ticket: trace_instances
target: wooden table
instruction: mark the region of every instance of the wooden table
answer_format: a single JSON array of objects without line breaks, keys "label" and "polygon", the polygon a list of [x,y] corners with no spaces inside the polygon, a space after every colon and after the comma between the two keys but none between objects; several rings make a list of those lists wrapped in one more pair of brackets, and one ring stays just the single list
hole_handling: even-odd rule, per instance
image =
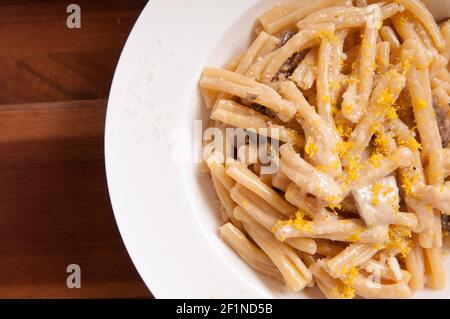
[{"label": "wooden table", "polygon": [[[74,1],[0,0],[0,298],[10,297],[61,298],[150,297],[150,293],[141,280],[128,256],[120,237],[113,215],[109,200],[104,167],[103,144],[104,119],[111,80],[123,45],[137,17],[147,1],[143,0],[80,0]],[[66,25],[66,8],[72,2],[81,6],[81,29],[68,29]],[[66,266],[77,263],[81,268],[81,289],[68,289],[66,285]]]}]

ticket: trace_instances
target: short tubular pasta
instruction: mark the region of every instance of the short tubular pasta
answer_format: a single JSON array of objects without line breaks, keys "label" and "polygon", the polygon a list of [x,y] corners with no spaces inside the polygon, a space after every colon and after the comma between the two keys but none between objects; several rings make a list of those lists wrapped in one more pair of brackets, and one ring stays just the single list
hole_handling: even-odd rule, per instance
[{"label": "short tubular pasta", "polygon": [[379,33],[383,41],[389,42],[391,49],[396,50],[400,49],[400,42],[391,26],[385,26],[381,28]]},{"label": "short tubular pasta", "polygon": [[272,185],[273,187],[283,191],[286,192],[286,191],[291,183],[291,182],[288,177],[279,170],[274,174],[272,176]]},{"label": "short tubular pasta", "polygon": [[[269,231],[271,231],[281,217],[279,213],[255,194],[241,185],[237,184],[231,191],[231,197],[240,207],[244,211],[256,221]],[[285,241],[290,245],[298,250],[313,254],[314,254],[317,248],[314,240],[305,238],[295,238]],[[234,214],[233,217],[235,220]]]},{"label": "short tubular pasta", "polygon": [[203,76],[200,83],[204,87],[213,90],[222,91],[229,94],[236,95],[242,98],[251,100],[272,109],[283,116],[283,118],[289,119],[293,117],[296,111],[295,106],[291,103],[282,99],[277,92],[270,87],[250,79],[237,73],[222,69],[206,68],[203,73]]},{"label": "short tubular pasta", "polygon": [[410,21],[408,16],[406,15],[400,15],[393,18],[393,24],[395,28],[396,31],[404,41],[409,40],[413,40],[417,42],[416,45],[420,45],[422,49],[426,49],[421,39],[414,28],[414,24]]},{"label": "short tubular pasta", "polygon": [[252,172],[246,167],[242,164],[235,161],[229,165],[226,172],[228,176],[229,176],[262,198],[279,211],[284,215],[289,216],[296,211],[295,207],[289,204],[281,197],[273,189],[262,182],[257,175]]},{"label": "short tubular pasta", "polygon": [[288,245],[298,250],[298,251],[302,251],[313,255],[315,254],[317,250],[317,246],[314,240],[306,238],[292,238],[285,241]]},{"label": "short tubular pasta", "polygon": [[259,16],[252,41],[223,68],[206,67],[201,74],[199,89],[210,116],[203,138],[203,168],[208,168],[220,208],[218,212],[219,236],[253,269],[262,275],[283,282],[291,291],[298,292],[316,287],[328,298],[408,298],[422,288],[444,289],[447,277],[443,251],[446,241],[445,217],[450,214],[450,21],[438,25],[421,0],[286,0]]},{"label": "short tubular pasta", "polygon": [[210,170],[212,176],[213,176],[220,181],[227,190],[230,191],[231,189],[235,184],[235,182],[231,178],[226,175],[226,169],[223,164],[220,163],[217,154],[215,153],[207,160],[207,164]]},{"label": "short tubular pasta", "polygon": [[442,54],[445,58],[447,62],[447,64],[450,58],[450,22],[447,21],[441,28],[441,31],[440,29],[443,38],[445,42],[445,46],[442,48],[441,52]]},{"label": "short tubular pasta", "polygon": [[432,205],[440,210],[444,213],[450,215],[450,186],[445,185],[437,186],[427,185],[422,188],[418,193],[421,197],[423,201]]},{"label": "short tubular pasta", "polygon": [[271,118],[268,117],[252,109],[246,107],[230,100],[226,100],[220,99],[211,114],[211,119],[220,121],[223,123],[239,128],[246,129],[255,129],[262,134],[272,138],[278,139],[284,142],[289,142],[293,144],[304,145],[304,139],[299,135],[283,126],[272,122]]},{"label": "short tubular pasta", "polygon": [[357,219],[348,219],[346,220],[312,221],[311,224],[306,223],[312,228],[299,228],[295,226],[296,224],[291,225],[289,224],[276,228],[275,234],[279,239],[302,238],[327,239],[330,240],[350,243],[358,241],[364,243],[381,243],[386,241],[388,237],[387,228],[381,226],[365,229],[363,224]]},{"label": "short tubular pasta", "polygon": [[302,28],[306,27],[312,24],[327,23],[338,22],[335,24],[339,27],[352,27],[359,26],[364,23],[366,17],[364,9],[352,7],[336,6],[322,9],[309,15],[302,20],[297,23],[297,28]]},{"label": "short tubular pasta", "polygon": [[330,94],[332,105],[336,105],[338,101],[341,88],[343,86],[341,74],[344,58],[343,52],[344,48],[344,42],[350,31],[350,29],[343,29],[336,32],[336,36],[332,42],[329,70]]},{"label": "short tubular pasta", "polygon": [[[334,23],[337,29],[346,28],[359,28],[364,26],[368,17],[372,12],[365,9],[367,8],[362,8],[339,6],[324,9],[311,14],[306,17],[297,23],[297,28],[304,28],[311,24],[330,23]],[[397,3],[390,3],[381,7],[381,19],[383,20],[389,18],[402,10],[402,9]]]},{"label": "short tubular pasta", "polygon": [[350,135],[351,155],[356,158],[360,158],[363,151],[369,144],[370,140],[375,132],[373,128],[378,126],[380,122],[382,122],[385,117],[395,118],[396,114],[392,107],[397,99],[401,91],[405,86],[405,77],[394,68],[393,68],[381,77],[373,91],[369,103],[369,113],[359,121]]},{"label": "short tubular pasta", "polygon": [[341,244],[336,243],[330,240],[326,240],[320,239],[316,241],[317,249],[317,253],[324,256],[328,257],[332,257],[337,255],[346,248]]},{"label": "short tubular pasta", "polygon": [[381,74],[385,73],[390,67],[390,50],[391,46],[389,42],[385,41],[381,42],[377,45],[377,49],[376,56],[377,61],[376,65],[378,66],[377,72]]},{"label": "short tubular pasta", "polygon": [[287,188],[285,192],[285,196],[288,201],[310,216],[316,220],[325,219],[333,217],[333,214],[325,208],[324,202],[316,198],[309,197],[307,193],[299,187],[292,182]]},{"label": "short tubular pasta", "polygon": [[295,1],[295,2],[279,4],[275,5],[272,9],[266,12],[259,17],[258,20],[261,24],[264,29],[267,29],[267,25],[287,15],[295,10],[299,5],[303,4],[303,1]]},{"label": "short tubular pasta", "polygon": [[318,51],[317,48],[312,48],[306,55],[304,58],[294,71],[290,78],[293,81],[301,88],[305,90],[310,89],[313,85],[316,79],[317,73],[317,66],[316,68]]},{"label": "short tubular pasta", "polygon": [[339,185],[331,178],[327,175],[319,171],[301,158],[293,149],[290,145],[286,144],[280,148],[281,160],[280,165],[282,172],[292,180],[296,184],[300,187],[306,190],[312,194],[328,202],[335,203],[340,202],[342,195]]},{"label": "short tubular pasta", "polygon": [[380,245],[353,243],[346,248],[341,252],[326,262],[326,266],[329,274],[335,278],[345,278],[345,277],[350,269],[361,265],[372,258],[381,248]]},{"label": "short tubular pasta", "polygon": [[434,41],[435,46],[440,49],[444,47],[444,41],[440,33],[439,28],[432,15],[425,5],[419,0],[398,0],[399,4],[400,3],[415,16],[423,23],[427,30],[430,34]]},{"label": "short tubular pasta", "polygon": [[406,256],[405,261],[407,270],[411,273],[411,279],[409,283],[410,288],[415,291],[423,288],[425,284],[425,266],[424,255],[423,250],[419,243],[418,238],[415,236],[413,239],[413,245],[410,253]]},{"label": "short tubular pasta", "polygon": [[281,30],[294,24],[301,19],[307,15],[320,9],[342,1],[336,0],[318,0],[314,1],[310,1],[306,2],[299,6],[294,10],[285,15],[281,16],[277,19],[268,23],[264,23],[266,19],[260,19],[265,29],[268,32],[273,34]]},{"label": "short tubular pasta", "polygon": [[331,54],[332,46],[330,42],[325,40],[324,42],[323,40],[318,53],[318,61],[317,84],[316,90],[317,94],[317,102],[316,100],[319,115],[322,117],[329,126],[333,125],[333,121],[331,111],[332,104],[330,88],[329,84],[330,68],[330,58]]},{"label": "short tubular pasta", "polygon": [[245,74],[256,59],[261,56],[260,52],[263,51],[267,43],[271,43],[274,45],[277,43],[278,39],[270,35],[263,31],[258,36],[242,58],[241,57],[240,62],[235,70],[236,73]]},{"label": "short tubular pasta", "polygon": [[383,298],[388,299],[392,299],[407,298],[412,296],[413,292],[410,288],[407,283],[403,282],[399,282],[394,284],[380,284],[374,283],[369,279],[363,275],[359,274],[356,278],[353,284],[356,294],[362,297],[370,299],[381,299]]},{"label": "short tubular pasta", "polygon": [[[373,78],[373,74],[375,70],[376,46],[378,31],[381,26],[381,13],[378,17],[374,14],[375,17],[371,23],[367,22],[363,36],[362,41],[360,55],[360,62],[358,70],[359,75],[358,82],[358,95],[356,108],[358,106],[364,110],[360,111],[355,109],[355,113],[360,115],[352,119],[358,121],[365,112],[365,109],[372,90]],[[380,8],[375,5],[375,9]]]},{"label": "short tubular pasta", "polygon": [[436,54],[430,66],[430,70],[429,71],[430,75],[430,79],[432,80],[436,78],[436,76],[442,72],[445,72],[446,64],[447,66],[448,60],[442,55]]},{"label": "short tubular pasta", "polygon": [[291,101],[296,105],[297,109],[296,120],[300,119],[303,120],[308,130],[313,134],[316,139],[321,141],[328,149],[336,148],[338,143],[340,142],[340,137],[333,127],[327,125],[326,121],[317,114],[314,108],[309,103],[298,89],[289,80],[280,84],[280,93],[287,99]]},{"label": "short tubular pasta", "polygon": [[281,281],[282,279],[281,274],[272,262],[263,251],[250,242],[242,232],[231,223],[227,223],[219,228],[220,235],[227,244],[235,250],[237,254],[253,268],[257,271]]},{"label": "short tubular pasta", "polygon": [[251,217],[245,213],[242,209],[235,210],[235,217],[239,219],[243,224],[245,229],[251,237],[269,257],[276,266],[282,275],[288,287],[295,291],[301,291],[312,279],[312,274],[292,248],[285,244],[276,240],[271,233],[252,221]]},{"label": "short tubular pasta", "polygon": [[338,279],[331,277],[326,270],[325,265],[327,259],[325,258],[313,263],[310,267],[315,279],[319,288],[327,298],[332,299],[349,299],[355,297],[355,292],[353,288],[349,285]]},{"label": "short tubular pasta", "polygon": [[414,230],[417,230],[418,222],[416,215],[412,213],[398,212],[394,215],[394,219],[393,224],[395,224],[407,227]]},{"label": "short tubular pasta", "polygon": [[333,24],[323,24],[321,25],[313,26],[300,31],[295,35],[283,46],[274,52],[274,55],[266,66],[263,77],[264,81],[270,81],[275,75],[288,58],[292,56],[296,52],[302,50],[306,44],[312,40],[319,38],[322,34],[327,33],[334,32],[335,28]]},{"label": "short tubular pasta", "polygon": [[268,230],[271,230],[272,228],[281,217],[280,213],[262,200],[262,199],[252,192],[241,185],[237,184],[230,192],[230,196],[234,202],[238,205],[250,215],[256,221]]},{"label": "short tubular pasta", "polygon": [[[308,140],[305,146],[305,151],[311,159],[313,163],[321,167],[328,168],[328,172],[332,175],[339,175],[342,171],[339,157],[336,150],[340,137],[334,126],[333,120],[329,111],[324,110],[324,118],[317,114],[305,99],[301,93],[292,82],[286,80],[280,87],[281,94],[298,106],[297,120],[301,125]],[[323,138],[328,135],[328,138]],[[330,105],[324,107],[326,108],[330,106]]]},{"label": "short tubular pasta", "polygon": [[[230,197],[229,194],[224,187],[217,178],[218,177],[212,176],[212,182],[217,195],[220,201],[221,205],[220,214],[221,222],[224,223],[228,222],[233,215],[234,207],[236,206]],[[238,224],[240,223],[235,223]]]},{"label": "short tubular pasta", "polygon": [[442,252],[440,248],[426,248],[425,251],[425,255],[427,260],[430,267],[430,276],[427,285],[435,289],[441,289],[445,287],[446,277],[445,269],[442,260]]}]

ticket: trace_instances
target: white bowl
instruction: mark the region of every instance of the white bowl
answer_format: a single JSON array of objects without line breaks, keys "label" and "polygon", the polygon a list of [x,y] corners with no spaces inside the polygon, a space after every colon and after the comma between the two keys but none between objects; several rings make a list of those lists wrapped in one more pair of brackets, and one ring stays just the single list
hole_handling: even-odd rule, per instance
[{"label": "white bowl", "polygon": [[[222,1],[200,0],[152,0],[145,8],[128,39],[116,71],[109,99],[105,135],[105,156],[109,190],[114,213],[125,245],[140,275],[153,294],[159,298],[292,298],[321,297],[318,292],[292,294],[283,287],[255,273],[227,246],[218,237],[216,229],[218,225],[215,196],[209,178],[201,173],[197,163],[177,163],[174,159],[174,151],[180,144],[180,138],[192,133],[195,119],[206,119],[198,89],[198,79],[204,66],[221,66],[238,52],[247,47],[256,18],[280,0],[236,0]],[[430,8],[439,14],[438,19],[450,16],[450,4],[448,0],[429,0]],[[450,298],[450,283],[444,291],[422,290],[415,297]]]}]

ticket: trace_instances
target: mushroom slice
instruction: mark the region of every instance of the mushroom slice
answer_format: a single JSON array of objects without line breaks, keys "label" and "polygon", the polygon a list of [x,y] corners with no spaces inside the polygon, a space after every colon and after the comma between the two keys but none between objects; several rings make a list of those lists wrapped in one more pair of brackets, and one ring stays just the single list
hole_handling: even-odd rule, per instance
[{"label": "mushroom slice", "polygon": [[397,186],[395,178],[393,176],[389,176],[382,179],[378,182],[355,189],[352,193],[360,215],[367,227],[371,227],[391,224],[395,222],[395,218],[394,214],[398,212],[399,202],[399,190]]}]

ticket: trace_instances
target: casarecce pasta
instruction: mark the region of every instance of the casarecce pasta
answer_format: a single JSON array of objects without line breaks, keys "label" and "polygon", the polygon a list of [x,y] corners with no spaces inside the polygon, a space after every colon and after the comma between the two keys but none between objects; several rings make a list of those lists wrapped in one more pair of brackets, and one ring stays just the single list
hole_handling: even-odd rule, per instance
[{"label": "casarecce pasta", "polygon": [[[438,24],[421,0],[319,0],[313,1],[296,0],[276,6],[258,18],[253,44],[224,68],[205,67],[199,82],[206,106],[210,109],[211,128],[222,134],[227,129],[246,133],[238,146],[234,146],[236,131],[230,140],[221,140],[204,155],[220,205],[220,236],[255,271],[284,283],[294,293],[317,285],[327,298],[407,298],[423,287],[443,289],[446,279],[442,250],[448,232],[441,226],[441,214],[450,215],[450,71],[450,20]],[[232,151],[226,153],[219,147],[230,142]]]}]

